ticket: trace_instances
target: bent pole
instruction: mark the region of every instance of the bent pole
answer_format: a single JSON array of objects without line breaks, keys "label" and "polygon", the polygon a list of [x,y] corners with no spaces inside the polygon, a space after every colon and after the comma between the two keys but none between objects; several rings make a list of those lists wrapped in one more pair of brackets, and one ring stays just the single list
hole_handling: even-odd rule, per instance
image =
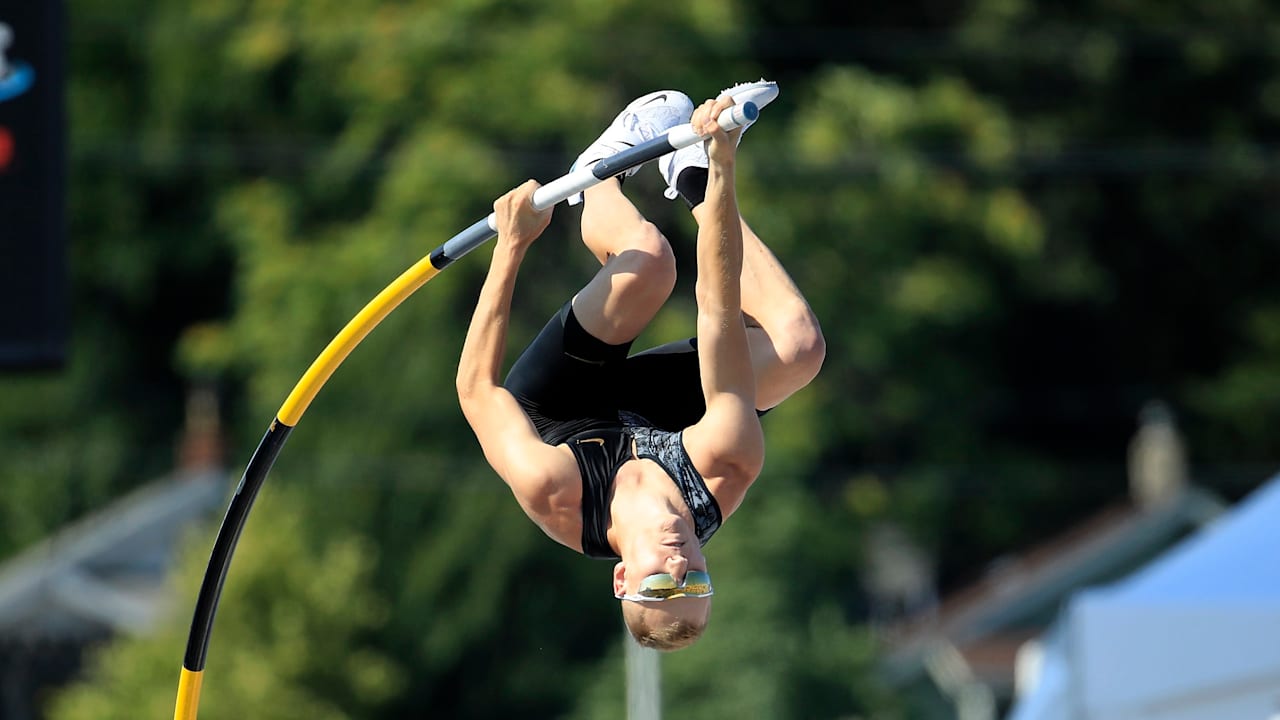
[{"label": "bent pole", "polygon": [[[287,438],[325,382],[352,351],[392,310],[447,266],[496,236],[496,216],[492,213],[446,241],[399,276],[363,308],[329,343],[289,394],[248,463],[216,537],[209,563],[199,592],[184,657],[174,716],[175,720],[196,720],[210,637],[219,599],[233,554],[255,498]],[[586,167],[579,168],[539,188],[533,195],[533,206],[542,211],[609,178],[702,140],[688,123],[672,128],[665,134]],[[749,102],[726,109],[717,120],[725,131],[740,127],[758,118],[758,108]]]}]

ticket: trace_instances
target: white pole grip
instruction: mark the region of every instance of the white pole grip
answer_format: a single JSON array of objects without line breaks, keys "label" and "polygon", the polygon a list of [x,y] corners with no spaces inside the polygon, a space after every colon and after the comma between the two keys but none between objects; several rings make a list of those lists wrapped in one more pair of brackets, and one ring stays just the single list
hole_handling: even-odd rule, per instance
[{"label": "white pole grip", "polygon": [[[718,123],[722,129],[728,132],[743,126],[754,120],[758,117],[759,112],[755,104],[749,102],[742,105],[735,105],[725,109],[717,118]],[[691,124],[684,124],[672,128],[667,134],[667,140],[675,149],[684,148],[706,138],[693,131]]]}]

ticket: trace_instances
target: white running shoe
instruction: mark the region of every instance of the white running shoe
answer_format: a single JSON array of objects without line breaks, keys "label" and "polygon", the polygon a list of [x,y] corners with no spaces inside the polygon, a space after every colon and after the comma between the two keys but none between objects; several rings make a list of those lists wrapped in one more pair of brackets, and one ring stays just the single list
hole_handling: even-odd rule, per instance
[{"label": "white running shoe", "polygon": [[[758,81],[746,83],[740,83],[724,90],[720,94],[720,98],[727,95],[733,97],[737,106],[748,102],[754,103],[758,109],[762,109],[778,97],[780,91],[776,82],[762,79]],[[755,119],[743,126],[743,132],[753,124]]]},{"label": "white running shoe", "polygon": [[[661,90],[640,97],[628,104],[599,137],[580,154],[571,168],[571,172],[581,167],[587,167],[594,163],[664,134],[673,127],[689,122],[693,109],[692,101],[683,93],[673,90]],[[582,203],[583,195],[579,193],[569,199],[570,206]],[[623,173],[625,178],[635,174],[639,168],[633,168]]]},{"label": "white running shoe", "polygon": [[[708,168],[709,162],[703,142],[696,143],[663,156],[658,160],[658,168],[668,186],[663,195],[670,200],[675,200],[679,195],[676,185],[676,181],[682,171],[689,167]],[[733,97],[737,106],[751,101],[759,110],[771,102],[780,94],[776,83],[762,79],[756,82],[740,83],[722,91],[720,97],[728,95]],[[743,133],[755,121],[753,120],[743,127]],[[741,140],[741,133],[738,139],[739,144]]]}]

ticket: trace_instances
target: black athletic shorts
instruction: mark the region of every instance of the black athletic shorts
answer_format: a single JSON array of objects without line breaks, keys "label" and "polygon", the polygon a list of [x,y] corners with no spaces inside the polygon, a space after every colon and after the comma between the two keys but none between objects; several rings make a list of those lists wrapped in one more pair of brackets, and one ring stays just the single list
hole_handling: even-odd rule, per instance
[{"label": "black athletic shorts", "polygon": [[631,344],[608,345],[581,328],[569,301],[553,316],[512,367],[503,385],[515,396],[545,442],[557,445],[573,434],[600,427],[618,427],[620,409],[640,415],[659,428],[677,432],[699,421],[705,412],[695,338],[673,350],[670,345],[629,356]]}]

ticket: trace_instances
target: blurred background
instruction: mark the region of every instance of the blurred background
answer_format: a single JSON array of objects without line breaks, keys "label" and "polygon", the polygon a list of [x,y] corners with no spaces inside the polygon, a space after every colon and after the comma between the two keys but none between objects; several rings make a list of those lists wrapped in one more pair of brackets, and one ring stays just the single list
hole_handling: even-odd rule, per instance
[{"label": "blurred background", "polygon": [[[1250,514],[1280,458],[1280,5],[1260,0],[909,0],[894,3],[586,0],[3,0],[0,12],[0,210],[0,717],[9,720],[169,717],[195,596],[221,514],[257,440],[311,360],[363,305],[410,264],[489,211],[493,199],[525,179],[553,180],[631,97],[672,87],[699,99],[764,75],[783,90],[745,139],[738,164],[743,212],[790,270],[823,322],[829,354],[818,380],[765,418],[769,462],[746,503],[706,549],[720,590],[707,636],[692,649],[660,658],[660,700],[630,717],[844,718],[1263,717],[1279,708],[1280,580],[1274,513]],[[333,376],[289,441],[250,519],[228,579],[210,649],[201,718],[598,718],[626,716],[626,647],[606,564],[581,559],[541,536],[487,467],[452,397],[456,359],[490,251],[484,247],[437,277],[387,319]],[[576,235],[576,211],[563,206],[527,261],[516,299],[513,354],[594,271]],[[692,335],[692,221],[649,167],[626,184],[631,197],[673,240],[683,275],[672,301],[639,346]],[[1161,677],[1185,689],[1209,682],[1201,664],[1241,669],[1204,696],[1250,696],[1249,713],[1158,695]],[[1079,619],[1114,594],[1152,600],[1098,626]],[[1241,514],[1256,518],[1240,542],[1204,544]],[[1032,705],[1057,686],[1056,716]],[[1170,646],[1196,628],[1210,645]],[[1123,635],[1143,618],[1157,622],[1134,640]],[[14,78],[34,68],[36,82],[23,92]],[[1248,625],[1216,630],[1224,615]]]}]

